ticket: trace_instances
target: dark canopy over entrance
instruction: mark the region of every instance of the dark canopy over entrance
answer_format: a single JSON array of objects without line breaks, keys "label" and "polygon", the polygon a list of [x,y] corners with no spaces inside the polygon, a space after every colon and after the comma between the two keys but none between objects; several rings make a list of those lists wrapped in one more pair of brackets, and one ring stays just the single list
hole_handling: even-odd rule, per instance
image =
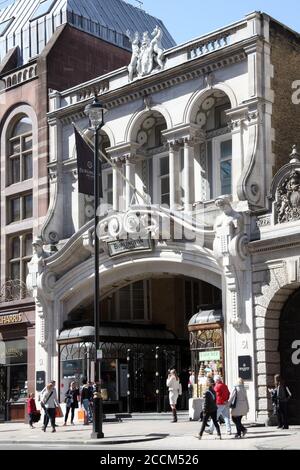
[{"label": "dark canopy over entrance", "polygon": [[[119,411],[146,411],[161,410],[164,406],[164,398],[166,394],[166,377],[168,369],[174,367],[180,370],[182,350],[187,348],[186,341],[178,340],[174,334],[166,329],[161,325],[136,325],[125,323],[106,323],[101,325],[100,332],[100,346],[103,356],[101,362],[101,388],[105,390],[104,406],[111,408],[115,406]],[[72,379],[81,382],[82,377],[93,378],[93,364],[95,355],[94,340],[94,326],[84,325],[63,330],[60,334],[58,340],[60,347],[60,376],[61,380],[60,389],[64,390]]]},{"label": "dark canopy over entrance", "polygon": [[280,320],[280,340],[279,344],[281,367],[281,374],[292,393],[292,397],[289,403],[289,420],[291,424],[300,424],[300,290],[297,290],[288,300],[283,308]]}]

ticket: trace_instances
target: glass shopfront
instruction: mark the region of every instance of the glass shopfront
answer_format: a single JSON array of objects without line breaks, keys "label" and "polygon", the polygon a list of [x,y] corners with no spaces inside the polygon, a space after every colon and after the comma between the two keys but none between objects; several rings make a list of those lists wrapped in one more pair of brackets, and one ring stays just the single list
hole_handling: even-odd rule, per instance
[{"label": "glass shopfront", "polygon": [[192,366],[195,376],[194,397],[201,397],[206,386],[207,377],[217,375],[219,375],[224,378],[224,358],[223,335],[223,325],[222,310],[212,308],[205,310],[201,310],[191,318],[188,326],[190,338],[190,345]]},{"label": "glass shopfront", "polygon": [[[128,392],[130,392],[132,411],[154,411],[157,407],[157,379],[157,371],[160,372],[159,396],[162,400],[165,393],[165,382],[168,368],[176,367],[180,368],[180,343],[172,333],[164,329],[126,326],[102,326],[102,331],[109,340],[100,343],[100,348],[102,352],[101,367],[101,389],[104,408],[108,411],[126,411],[128,404]],[[60,389],[61,393],[60,400],[64,400],[64,395],[71,381],[75,381],[81,386],[83,377],[92,382],[94,381],[95,353],[93,341],[93,327],[81,327],[62,331],[59,338],[60,364]],[[161,344],[159,365],[156,360],[157,348]],[[77,339],[80,334],[80,342],[75,342],[74,335]],[[123,342],[123,338],[127,338],[127,342]],[[131,378],[129,383],[128,374]]]},{"label": "glass shopfront", "polygon": [[15,402],[24,401],[27,395],[27,341],[24,337],[23,339],[4,341],[0,341],[0,366],[2,371],[1,378],[1,389],[5,394],[5,402]]}]

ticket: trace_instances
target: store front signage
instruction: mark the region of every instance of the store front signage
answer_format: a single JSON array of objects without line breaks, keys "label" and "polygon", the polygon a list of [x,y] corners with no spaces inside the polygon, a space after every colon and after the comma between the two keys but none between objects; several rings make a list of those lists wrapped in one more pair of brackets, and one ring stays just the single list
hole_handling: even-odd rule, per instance
[{"label": "store front signage", "polygon": [[239,377],[243,379],[244,380],[252,380],[252,371],[251,360],[251,356],[239,356],[238,359],[238,363]]},{"label": "store front signage", "polygon": [[133,239],[119,240],[111,242],[108,242],[108,250],[111,257],[123,254],[130,252],[141,251],[147,251],[152,249],[151,238],[147,238],[145,239]]},{"label": "store front signage", "polygon": [[213,361],[220,360],[220,351],[202,351],[204,352],[199,352],[199,361]]},{"label": "store front signage", "polygon": [[16,313],[14,314],[1,315],[0,318],[0,326],[3,325],[9,325],[23,322],[23,317],[22,313]]},{"label": "store front signage", "polygon": [[38,392],[40,392],[45,388],[46,384],[46,375],[45,371],[36,371],[36,388]]}]

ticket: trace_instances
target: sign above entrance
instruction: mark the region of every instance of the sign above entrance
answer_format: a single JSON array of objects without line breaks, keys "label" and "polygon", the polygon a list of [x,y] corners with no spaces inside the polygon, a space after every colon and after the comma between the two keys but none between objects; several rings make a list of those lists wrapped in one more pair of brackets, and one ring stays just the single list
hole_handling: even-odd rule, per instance
[{"label": "sign above entrance", "polygon": [[18,313],[17,311],[17,313],[2,315],[0,317],[0,326],[3,325],[9,325],[17,323],[22,323],[23,321],[23,317],[22,313]]},{"label": "sign above entrance", "polygon": [[213,361],[220,360],[220,351],[218,350],[216,351],[207,351],[199,352],[199,361],[210,361],[215,360]]},{"label": "sign above entrance", "polygon": [[117,240],[112,242],[108,242],[108,246],[109,256],[111,257],[124,254],[129,252],[138,251],[152,251],[152,242],[150,238],[146,238],[144,239],[131,239]]}]

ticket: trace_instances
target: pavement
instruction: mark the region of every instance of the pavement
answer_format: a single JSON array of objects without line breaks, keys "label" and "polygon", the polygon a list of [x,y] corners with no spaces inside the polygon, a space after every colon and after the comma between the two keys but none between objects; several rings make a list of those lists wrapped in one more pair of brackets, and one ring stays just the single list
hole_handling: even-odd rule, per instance
[{"label": "pavement", "polygon": [[292,426],[287,430],[278,429],[274,427],[259,426],[254,423],[244,422],[248,431],[245,437],[241,439],[234,439],[235,425],[232,426],[233,435],[227,435],[225,425],[221,425],[222,440],[217,439],[217,436],[205,434],[200,442],[196,437],[200,428],[200,422],[189,421],[187,412],[178,412],[178,423],[171,423],[171,413],[149,413],[133,414],[131,418],[123,418],[121,422],[103,422],[104,439],[91,439],[92,426],[79,424],[63,426],[63,418],[57,419],[58,426],[56,433],[51,433],[51,426],[43,433],[41,421],[35,424],[35,429],[30,429],[28,424],[11,422],[0,424],[0,449],[20,448],[24,449],[37,448],[42,449],[51,448],[62,449],[79,448],[83,450],[93,449],[136,450],[207,450],[300,450],[300,426]]}]

